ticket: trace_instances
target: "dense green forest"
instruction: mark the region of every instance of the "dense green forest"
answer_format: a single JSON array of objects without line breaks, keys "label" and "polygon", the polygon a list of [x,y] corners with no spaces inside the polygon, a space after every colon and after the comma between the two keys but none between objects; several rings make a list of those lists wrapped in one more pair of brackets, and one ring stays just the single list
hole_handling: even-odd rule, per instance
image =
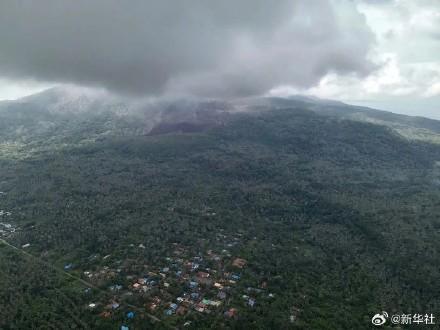
[{"label": "dense green forest", "polygon": [[[439,264],[440,260],[440,145],[435,144],[436,130],[397,118],[379,118],[377,113],[339,106],[343,114],[297,101],[284,103],[274,99],[273,110],[259,109],[251,113],[231,113],[222,124],[199,132],[144,135],[144,123],[135,116],[119,116],[109,111],[83,114],[49,113],[31,106],[7,104],[0,110],[0,223],[7,226],[0,234],[4,240],[18,249],[0,243],[0,329],[119,329],[123,325],[133,329],[160,329],[177,328],[200,329],[371,329],[371,316],[382,311],[392,314],[435,313],[440,310]],[[197,293],[205,302],[196,302],[191,293]],[[209,305],[218,299],[220,306]],[[145,278],[140,287],[137,278]]]}]

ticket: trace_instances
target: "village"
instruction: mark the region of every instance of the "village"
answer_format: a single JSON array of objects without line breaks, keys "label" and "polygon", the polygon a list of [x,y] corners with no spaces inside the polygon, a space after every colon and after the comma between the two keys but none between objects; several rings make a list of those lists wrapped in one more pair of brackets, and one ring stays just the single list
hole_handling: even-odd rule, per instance
[{"label": "village", "polygon": [[[116,315],[120,315],[122,306],[138,306],[137,310],[131,309],[124,309],[125,319],[135,319],[139,310],[162,319],[173,318],[181,319],[184,325],[189,326],[192,322],[187,320],[188,316],[196,314],[202,315],[221,315],[226,319],[238,319],[241,309],[253,310],[261,299],[273,299],[275,294],[268,292],[268,280],[256,278],[255,274],[248,270],[248,261],[240,256],[232,253],[231,249],[239,245],[241,239],[240,234],[233,238],[223,234],[217,234],[217,240],[224,248],[220,250],[208,249],[202,252],[191,253],[189,248],[177,243],[173,243],[170,255],[162,258],[154,265],[140,264],[138,260],[130,259],[121,260],[114,258],[111,254],[103,256],[94,255],[90,256],[89,269],[81,269],[72,263],[64,264],[64,270],[78,273],[86,281],[104,290],[107,295],[94,295],[92,288],[86,288],[83,293],[89,296],[89,302],[86,308],[101,318],[113,319]],[[148,248],[143,243],[136,245],[131,243],[127,248],[139,251]],[[247,278],[246,283],[253,282],[255,286],[247,286],[242,283],[242,278]],[[101,266],[93,268],[93,264]]]},{"label": "village", "polygon": [[[245,237],[242,232],[231,233],[221,229],[209,239],[203,239],[196,244],[191,245],[175,242],[169,244],[166,254],[160,253],[151,258],[150,251],[156,251],[146,242],[128,242],[123,246],[117,246],[106,253],[102,252],[79,258],[74,256],[51,262],[53,266],[77,279],[85,285],[79,288],[85,310],[96,318],[121,324],[121,329],[129,329],[147,317],[175,326],[189,327],[195,319],[214,317],[221,317],[226,321],[239,319],[242,312],[254,312],[261,300],[274,300],[275,295],[269,291],[267,278],[261,278],[253,272],[252,267],[243,253],[242,247],[255,238]],[[31,240],[18,238],[21,230],[13,221],[12,212],[0,209],[0,238],[7,240],[18,240],[20,248],[38,256],[38,245]],[[27,226],[28,231],[35,226]]]},{"label": "village", "polygon": [[[16,232],[18,228],[11,223],[9,221],[12,215],[12,212],[1,209],[0,210],[0,238],[7,238],[11,236]],[[6,195],[4,191],[0,191],[0,196],[2,196]]]},{"label": "village", "polygon": [[7,238],[12,236],[18,229],[15,225],[11,223],[5,221],[7,220],[11,217],[12,213],[8,211],[2,210],[0,210],[0,220],[0,238]]},{"label": "village", "polygon": [[[85,258],[64,258],[53,265],[86,285],[79,289],[84,303],[84,309],[99,319],[120,323],[122,329],[129,329],[147,317],[175,326],[190,327],[194,319],[217,317],[232,321],[239,319],[241,314],[256,311],[260,301],[273,301],[276,295],[270,291],[270,279],[257,275],[252,269],[247,257],[243,255],[242,247],[255,238],[245,237],[242,232],[229,233],[221,229],[210,240],[202,238],[203,243],[192,245],[174,242],[169,245],[167,254],[158,254],[154,258],[148,257],[148,252],[154,249],[145,242],[130,242],[106,253],[95,253]],[[10,239],[21,230],[10,222],[11,212],[0,210],[0,238]],[[35,249],[34,244],[28,240],[20,244],[21,249]]]}]

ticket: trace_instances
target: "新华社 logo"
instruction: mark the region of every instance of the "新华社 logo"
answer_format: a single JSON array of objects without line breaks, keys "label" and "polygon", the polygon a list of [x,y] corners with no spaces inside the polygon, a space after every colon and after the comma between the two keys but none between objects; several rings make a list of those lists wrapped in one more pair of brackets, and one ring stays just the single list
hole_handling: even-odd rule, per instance
[{"label": "\u65b0\u534e\u793e logo", "polygon": [[372,324],[378,326],[382,325],[386,323],[388,317],[388,313],[384,311],[383,310],[382,314],[375,314],[372,318]]}]

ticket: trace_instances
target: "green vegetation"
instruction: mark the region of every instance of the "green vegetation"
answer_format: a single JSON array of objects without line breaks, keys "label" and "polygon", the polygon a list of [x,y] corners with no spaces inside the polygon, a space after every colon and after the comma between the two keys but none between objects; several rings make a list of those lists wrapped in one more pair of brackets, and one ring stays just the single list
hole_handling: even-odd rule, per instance
[{"label": "green vegetation", "polygon": [[[141,123],[102,113],[94,115],[59,115],[61,119],[47,118],[50,123],[43,127],[16,111],[13,119],[10,112],[1,112],[0,137],[0,208],[11,213],[0,218],[18,229],[4,238],[16,247],[31,244],[23,249],[38,259],[31,258],[0,243],[0,329],[83,329],[119,329],[122,324],[138,329],[181,327],[187,322],[189,329],[370,329],[372,315],[383,310],[393,313],[434,313],[439,310],[440,215],[440,147],[426,142],[405,139],[388,127],[344,119],[339,116],[325,116],[300,108],[292,107],[269,112],[232,115],[225,126],[194,134],[140,135]],[[190,305],[183,315],[165,315],[170,303],[194,291],[188,287],[189,281],[207,269],[213,281],[229,287],[226,298],[219,307],[209,307],[210,313],[196,311]],[[87,286],[47,266],[43,262],[65,270],[97,287],[85,292]],[[132,287],[139,277],[158,282],[141,293]],[[208,284],[200,284],[200,294],[213,301],[218,290]],[[235,257],[247,260],[242,269],[231,264]],[[201,268],[191,272],[184,263],[196,261]],[[113,301],[121,304],[115,311],[104,307]],[[189,277],[183,280],[173,274],[179,269]],[[223,314],[232,308],[238,312],[233,318]],[[232,273],[241,275],[235,283],[228,282]],[[123,286],[120,293],[108,289],[115,284]],[[157,296],[160,300],[156,310],[150,309]],[[256,299],[253,308],[243,295]],[[136,311],[133,319],[126,318],[129,311]],[[154,315],[162,321],[153,321],[149,315]]]}]

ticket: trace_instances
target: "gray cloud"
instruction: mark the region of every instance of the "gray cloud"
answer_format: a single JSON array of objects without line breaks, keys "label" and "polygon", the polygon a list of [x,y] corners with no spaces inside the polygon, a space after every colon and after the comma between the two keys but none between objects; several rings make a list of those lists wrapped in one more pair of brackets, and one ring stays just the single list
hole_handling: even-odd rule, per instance
[{"label": "gray cloud", "polygon": [[117,92],[136,94],[188,93],[205,96],[238,96],[263,93],[275,86],[286,84],[309,88],[328,72],[367,74],[374,68],[365,58],[374,39],[362,15],[357,12],[355,4],[341,0],[257,0],[223,1],[195,0],[182,1],[168,0],[132,0],[127,2],[118,0],[37,0],[11,0],[0,2],[0,76],[16,79],[31,78],[43,81],[65,82],[83,85],[101,86]]}]

